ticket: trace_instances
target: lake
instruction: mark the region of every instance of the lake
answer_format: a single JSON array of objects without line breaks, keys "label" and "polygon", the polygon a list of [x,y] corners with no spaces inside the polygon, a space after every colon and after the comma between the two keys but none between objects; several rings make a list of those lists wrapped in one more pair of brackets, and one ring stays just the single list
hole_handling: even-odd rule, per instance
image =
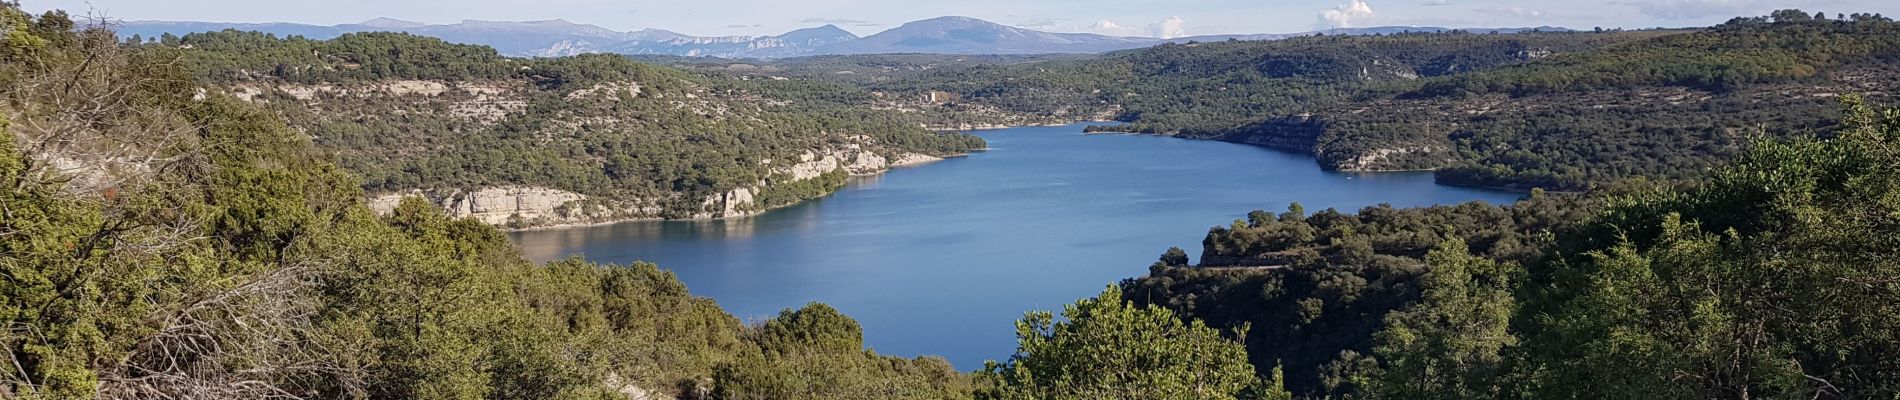
[{"label": "lake", "polygon": [[1252,210],[1284,211],[1291,202],[1301,202],[1309,212],[1332,208],[1351,211],[1370,205],[1420,206],[1474,201],[1511,202],[1517,194],[1439,186],[1429,173],[1356,174],[1321,171],[1311,157],[1240,144],[1132,135],[1083,135],[1082,126],[1028,127],[979,132],[991,145],[989,151],[854,180],[835,195],[743,220],[638,222],[510,234],[531,259],[545,261],[579,254],[600,262],[652,261],[676,273],[696,295],[709,297],[750,323],[814,301],[830,304],[862,323],[867,345],[884,355],[941,355],[966,371],[981,368],[984,359],[1005,359],[1014,351],[1014,322],[1029,310],[1055,310],[1128,277],[1140,276],[1169,246],[1180,246],[1196,258],[1208,228],[1229,223]]}]

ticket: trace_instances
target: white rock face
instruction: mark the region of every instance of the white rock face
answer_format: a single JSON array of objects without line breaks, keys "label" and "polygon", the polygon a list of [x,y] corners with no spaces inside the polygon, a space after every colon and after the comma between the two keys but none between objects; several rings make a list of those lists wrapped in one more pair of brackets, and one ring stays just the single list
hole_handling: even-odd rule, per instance
[{"label": "white rock face", "polygon": [[1340,166],[1341,171],[1380,171],[1379,164],[1391,157],[1418,153],[1429,154],[1441,149],[1428,146],[1415,147],[1387,148],[1374,150],[1366,154],[1362,154],[1351,162]]},{"label": "white rock face", "polygon": [[808,152],[801,156],[801,162],[778,172],[791,174],[795,181],[813,179],[842,167],[850,174],[856,176],[873,175],[885,172],[891,168],[916,165],[943,160],[940,158],[919,153],[904,153],[896,155],[894,159],[872,152],[854,149],[828,151],[824,153]]},{"label": "white rock face", "polygon": [[795,181],[802,181],[816,178],[825,173],[833,171],[840,167],[840,162],[837,156],[826,154],[821,155],[813,152],[807,152],[801,156],[801,162],[792,166],[788,171],[783,171],[790,173]]},{"label": "white rock face", "polygon": [[890,162],[890,167],[903,167],[919,165],[943,160],[943,158],[917,153],[905,153],[897,156],[898,157]]},{"label": "white rock face", "polygon": [[851,163],[846,166],[847,171],[854,175],[868,175],[880,173],[888,169],[891,164],[887,158],[877,154],[868,152],[858,152],[853,155]]},{"label": "white rock face", "polygon": [[637,82],[608,82],[597,84],[589,88],[574,91],[565,96],[565,99],[571,101],[600,96],[606,96],[610,99],[621,93],[625,93],[635,96],[639,96],[642,92],[642,86]]},{"label": "white rock face", "polygon": [[[659,218],[664,211],[659,205],[662,199],[608,199],[597,201],[579,193],[549,188],[522,186],[488,187],[471,192],[459,190],[437,191],[414,191],[376,195],[370,198],[368,207],[381,214],[389,214],[407,197],[421,197],[441,207],[453,218],[474,218],[488,224],[536,227],[596,223],[623,220]],[[790,175],[793,182],[815,179],[841,169],[853,175],[870,175],[884,172],[891,168],[921,164],[941,160],[937,157],[916,153],[904,153],[889,157],[856,148],[802,153],[797,163],[773,169],[775,173]],[[758,202],[757,196],[766,189],[763,181],[757,184],[707,196],[698,202],[699,208],[688,216],[694,219],[719,219],[755,216],[769,209]]]},{"label": "white rock face", "polygon": [[455,191],[436,196],[431,196],[420,191],[379,195],[369,199],[369,206],[378,213],[390,213],[406,197],[422,197],[443,207],[449,216],[456,218],[474,218],[490,225],[501,225],[517,221],[525,222],[548,221],[565,222],[580,212],[563,213],[561,209],[571,203],[587,199],[585,195],[556,189],[518,186],[486,188],[470,193]]}]

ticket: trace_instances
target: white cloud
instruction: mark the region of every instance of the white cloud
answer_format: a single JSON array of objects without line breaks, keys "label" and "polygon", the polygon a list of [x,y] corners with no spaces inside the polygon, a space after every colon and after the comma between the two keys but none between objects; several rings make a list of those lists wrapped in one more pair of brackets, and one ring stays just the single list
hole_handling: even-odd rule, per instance
[{"label": "white cloud", "polygon": [[1076,27],[1066,30],[1114,36],[1137,37],[1151,37],[1167,39],[1187,36],[1184,20],[1178,16],[1168,18],[1150,23],[1144,26],[1125,26],[1110,20],[1101,20],[1084,27]]},{"label": "white cloud", "polygon": [[1082,32],[1099,34],[1113,36],[1140,36],[1145,33],[1142,29],[1124,26],[1109,20],[1101,20],[1084,27],[1073,27],[1067,30]]},{"label": "white cloud", "polygon": [[1128,29],[1112,21],[1106,20],[1101,20],[1089,26],[1088,29],[1092,30],[1108,32],[1118,32]]},{"label": "white cloud", "polygon": [[1374,10],[1363,0],[1351,0],[1351,3],[1320,11],[1318,24],[1320,28],[1349,28],[1374,16]]},{"label": "white cloud", "polygon": [[1164,39],[1169,39],[1186,36],[1185,23],[1181,17],[1177,16],[1173,16],[1163,20],[1154,22],[1149,25],[1149,29],[1151,37],[1156,37]]}]

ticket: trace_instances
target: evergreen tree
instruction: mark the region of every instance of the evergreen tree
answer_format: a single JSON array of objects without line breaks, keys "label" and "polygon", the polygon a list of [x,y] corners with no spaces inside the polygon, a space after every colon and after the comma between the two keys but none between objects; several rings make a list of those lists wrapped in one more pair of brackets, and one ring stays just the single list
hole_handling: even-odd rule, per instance
[{"label": "evergreen tree", "polygon": [[1497,397],[1502,382],[1498,380],[1506,351],[1518,342],[1509,330],[1509,323],[1515,309],[1509,268],[1494,261],[1470,255],[1464,242],[1455,239],[1440,246],[1426,257],[1431,269],[1424,280],[1420,302],[1385,316],[1386,327],[1374,336],[1377,343],[1372,352],[1383,364],[1355,378],[1362,395],[1373,398],[1410,399],[1479,399]]},{"label": "evergreen tree", "polygon": [[[988,362],[982,375],[996,385],[979,394],[979,398],[1004,400],[1025,399],[1236,399],[1248,393],[1262,392],[1261,381],[1247,361],[1243,346],[1197,321],[1184,322],[1168,309],[1137,307],[1122,299],[1121,289],[1111,286],[1100,295],[1065,307],[1061,322],[1048,312],[1030,312],[1017,326],[1019,348],[1008,362]],[[1244,329],[1235,333],[1244,336]]]}]

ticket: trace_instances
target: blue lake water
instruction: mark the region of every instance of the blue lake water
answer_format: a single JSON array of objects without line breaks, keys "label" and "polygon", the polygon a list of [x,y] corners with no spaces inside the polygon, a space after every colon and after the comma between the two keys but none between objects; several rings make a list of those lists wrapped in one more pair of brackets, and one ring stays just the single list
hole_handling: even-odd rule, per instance
[{"label": "blue lake water", "polygon": [[542,262],[578,254],[599,262],[651,261],[676,273],[696,295],[711,297],[740,318],[753,322],[814,301],[831,304],[864,325],[866,344],[883,355],[942,355],[962,369],[979,369],[985,359],[1005,359],[1014,351],[1014,322],[1029,310],[1056,310],[1125,278],[1139,276],[1169,246],[1179,246],[1198,258],[1201,240],[1210,227],[1227,224],[1253,210],[1283,211],[1291,202],[1301,202],[1309,212],[1332,208],[1350,211],[1386,202],[1397,206],[1514,201],[1518,195],[1435,185],[1430,173],[1353,174],[1321,171],[1310,157],[1246,145],[1145,136],[1081,134],[1082,126],[1029,127],[979,132],[990,144],[990,151],[855,180],[835,195],[752,218],[726,221],[641,222],[510,234],[529,257]]}]

